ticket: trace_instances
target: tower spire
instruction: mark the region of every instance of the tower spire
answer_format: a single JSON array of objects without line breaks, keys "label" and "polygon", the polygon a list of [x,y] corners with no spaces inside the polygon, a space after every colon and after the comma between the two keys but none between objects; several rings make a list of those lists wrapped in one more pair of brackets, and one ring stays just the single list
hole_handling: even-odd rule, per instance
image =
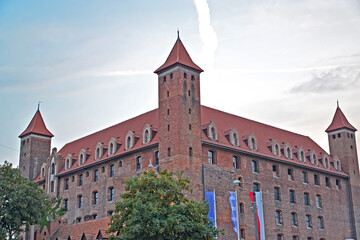
[{"label": "tower spire", "polygon": [[177,28],[177,40],[180,40],[179,32],[179,28]]},{"label": "tower spire", "polygon": [[339,101],[337,99],[337,108],[339,108]]}]

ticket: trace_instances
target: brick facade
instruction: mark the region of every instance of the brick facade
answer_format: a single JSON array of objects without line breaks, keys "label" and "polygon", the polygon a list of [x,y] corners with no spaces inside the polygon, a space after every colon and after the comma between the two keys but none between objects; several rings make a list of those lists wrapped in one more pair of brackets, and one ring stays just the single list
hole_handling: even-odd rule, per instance
[{"label": "brick facade", "polygon": [[[114,211],[116,201],[120,200],[119,194],[124,191],[125,179],[141,173],[150,163],[158,169],[170,169],[176,171],[184,171],[185,175],[190,178],[194,192],[188,197],[198,200],[205,200],[205,191],[215,191],[218,228],[225,230],[225,234],[218,239],[237,239],[232,225],[229,198],[230,192],[237,191],[239,224],[245,239],[250,240],[255,239],[255,228],[249,192],[253,191],[254,184],[258,184],[263,195],[265,231],[267,239],[359,239],[360,205],[357,200],[360,196],[359,170],[354,130],[344,129],[329,132],[330,155],[328,154],[313,141],[307,137],[202,106],[200,102],[200,78],[201,68],[194,64],[178,38],[165,64],[155,71],[158,75],[159,108],[114,126],[67,144],[59,151],[55,149],[50,153],[50,136],[46,141],[32,138],[35,147],[21,146],[21,153],[29,152],[26,158],[20,156],[20,168],[25,176],[38,182],[48,194],[62,198],[68,209],[63,219],[69,224],[105,218]],[[36,165],[30,156],[40,156],[44,160]],[[312,223],[311,227],[306,227],[306,216],[311,217]],[[276,223],[276,210],[281,214],[281,221]],[[232,182],[239,179],[243,182],[242,187]],[[114,189],[114,200],[109,199],[111,189]],[[145,129],[151,129],[151,135],[145,135]],[[112,142],[116,145],[114,150],[109,148]],[[341,162],[341,168],[337,168],[336,160]],[[340,132],[341,137],[332,137]],[[307,205],[304,196],[309,196]]]}]

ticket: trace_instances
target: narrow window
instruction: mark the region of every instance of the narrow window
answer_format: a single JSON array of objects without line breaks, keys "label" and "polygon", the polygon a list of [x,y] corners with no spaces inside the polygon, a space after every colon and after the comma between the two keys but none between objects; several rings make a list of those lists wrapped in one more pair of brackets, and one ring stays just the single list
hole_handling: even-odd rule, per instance
[{"label": "narrow window", "polygon": [[191,94],[190,90],[188,90],[188,96],[192,95]]},{"label": "narrow window", "polygon": [[243,228],[241,229],[240,230],[240,240],[245,240],[245,229]]},{"label": "narrow window", "polygon": [[311,215],[306,215],[306,227],[308,228],[312,228],[312,220]]},{"label": "narrow window", "polygon": [[191,124],[189,124],[189,130],[193,130],[191,128]]},{"label": "narrow window", "polygon": [[191,79],[193,82],[195,79],[195,78],[192,74]]},{"label": "narrow window", "polygon": [[98,170],[97,168],[94,172],[94,177],[93,181],[96,182],[98,181]]},{"label": "narrow window", "polygon": [[83,200],[82,195],[79,195],[78,198],[78,208],[82,208]]},{"label": "narrow window", "polygon": [[168,158],[169,157],[171,156],[171,148],[168,148],[167,151]]},{"label": "narrow window", "polygon": [[136,170],[140,170],[142,167],[142,158],[143,157],[139,156],[137,157],[136,158]]},{"label": "narrow window", "polygon": [[187,73],[184,73],[184,78],[187,79]]},{"label": "narrow window", "polygon": [[278,187],[274,187],[274,200],[277,201],[281,201],[280,196],[280,188]]},{"label": "narrow window", "polygon": [[304,193],[304,202],[305,206],[310,206],[310,204],[309,193]]},{"label": "narrow window", "polygon": [[191,108],[189,108],[189,114],[191,114]]},{"label": "narrow window", "polygon": [[253,183],[253,192],[260,192],[260,184],[258,183]]},{"label": "narrow window", "polygon": [[215,159],[214,152],[209,150],[208,153],[208,158],[209,164],[215,164]]},{"label": "narrow window", "polygon": [[167,109],[167,115],[169,118],[170,113],[170,109]]},{"label": "narrow window", "polygon": [[169,91],[167,91],[167,98],[169,98]]},{"label": "narrow window", "polygon": [[256,150],[256,143],[254,138],[251,138],[251,148],[252,150]]},{"label": "narrow window", "polygon": [[112,143],[110,143],[110,149],[109,150],[111,156],[114,152],[114,144]]},{"label": "narrow window", "polygon": [[318,228],[320,229],[324,229],[324,221],[322,216],[319,216],[318,219]]},{"label": "narrow window", "polygon": [[55,165],[56,164],[52,163],[51,168],[51,174],[54,174],[55,172]]},{"label": "narrow window", "polygon": [[276,210],[276,214],[275,217],[277,226],[278,225],[282,225],[283,221],[282,217],[282,213],[281,210]]},{"label": "narrow window", "polygon": [[277,236],[277,240],[284,240],[283,236],[285,235],[282,234],[278,234]]},{"label": "narrow window", "polygon": [[273,175],[274,177],[278,177],[279,175],[279,170],[277,165],[273,165],[272,167],[273,171]]},{"label": "narrow window", "polygon": [[292,180],[294,180],[293,169],[289,168],[288,169],[288,180],[294,181]]},{"label": "narrow window", "polygon": [[69,189],[69,179],[67,179],[69,178],[65,179],[65,183],[64,186],[65,184],[64,189],[67,190]]},{"label": "narrow window", "polygon": [[292,227],[297,227],[298,225],[297,214],[294,212],[292,212],[291,215],[291,223]]},{"label": "narrow window", "polygon": [[114,172],[115,168],[114,170],[114,165],[111,165],[109,171],[110,169],[109,174],[109,176],[112,177],[114,177]]},{"label": "narrow window", "polygon": [[68,211],[68,199],[64,199],[64,210],[67,211]]},{"label": "narrow window", "polygon": [[113,187],[110,187],[109,190],[109,196],[108,200],[111,201],[115,200],[114,199],[114,196],[115,192]]},{"label": "narrow window", "polygon": [[146,128],[144,135],[144,143],[148,143],[150,139],[149,132]]},{"label": "narrow window", "polygon": [[50,190],[50,192],[54,192],[54,181],[51,181]]},{"label": "narrow window", "polygon": [[159,165],[159,151],[156,151],[155,154],[155,165]]},{"label": "narrow window", "polygon": [[79,180],[78,185],[81,186],[83,185],[83,175],[81,175],[83,174],[79,175]]},{"label": "narrow window", "polygon": [[258,169],[258,165],[257,161],[253,160],[252,161],[252,169],[253,173],[259,173]]},{"label": "narrow window", "polygon": [[332,134],[332,138],[335,139],[336,137],[335,133],[333,136]]},{"label": "narrow window", "polygon": [[239,158],[237,156],[233,156],[233,165],[234,169],[239,169],[240,167]]},{"label": "narrow window", "polygon": [[100,148],[97,148],[96,151],[96,159],[100,159]]},{"label": "narrow window", "polygon": [[166,83],[166,76],[164,76],[163,79],[163,83]]},{"label": "narrow window", "polygon": [[291,153],[290,148],[287,148],[287,158],[290,159],[291,159]]},{"label": "narrow window", "polygon": [[83,154],[80,154],[80,164],[83,164],[84,162],[84,158]]},{"label": "narrow window", "polygon": [[121,161],[119,161],[119,167],[121,168],[123,166],[123,162]]},{"label": "narrow window", "polygon": [[303,171],[302,174],[302,179],[303,183],[308,183],[307,177],[307,173]]},{"label": "narrow window", "polygon": [[300,161],[305,162],[305,158],[304,153],[302,150],[300,153]]},{"label": "narrow window", "polygon": [[275,144],[275,154],[276,156],[280,156],[279,147],[279,145],[277,144]]},{"label": "narrow window", "polygon": [[315,174],[314,175],[314,183],[317,187],[318,186],[320,185],[319,176]]},{"label": "narrow window", "polygon": [[295,190],[289,190],[289,195],[290,203],[295,203]]},{"label": "narrow window", "polygon": [[211,134],[210,138],[213,140],[217,139],[216,138],[215,128],[213,126],[211,129]]},{"label": "narrow window", "polygon": [[240,214],[244,214],[244,203],[240,203],[239,206],[239,208]]},{"label": "narrow window", "polygon": [[170,125],[167,126],[168,132],[170,131]]},{"label": "narrow window", "polygon": [[341,190],[341,184],[339,179],[336,179],[336,184],[337,190]]},{"label": "narrow window", "polygon": [[130,149],[132,147],[131,144],[131,138],[130,135],[127,139],[127,149]]},{"label": "narrow window", "polygon": [[173,77],[173,73],[170,73],[170,78],[172,81]]},{"label": "narrow window", "polygon": [[330,180],[328,177],[325,177],[325,179],[326,187],[329,188],[331,187]]},{"label": "narrow window", "polygon": [[338,134],[338,138],[341,138],[341,134],[339,132]]},{"label": "narrow window", "polygon": [[191,158],[193,153],[192,152],[192,147],[189,147],[189,155]]},{"label": "narrow window", "polygon": [[322,199],[321,195],[317,194],[319,195],[316,195],[316,204],[317,208],[322,208]]},{"label": "narrow window", "polygon": [[93,204],[96,205],[98,204],[98,193],[99,192],[95,191],[93,193]]},{"label": "narrow window", "polygon": [[238,177],[239,183],[239,188],[243,188],[243,178],[242,177]]}]

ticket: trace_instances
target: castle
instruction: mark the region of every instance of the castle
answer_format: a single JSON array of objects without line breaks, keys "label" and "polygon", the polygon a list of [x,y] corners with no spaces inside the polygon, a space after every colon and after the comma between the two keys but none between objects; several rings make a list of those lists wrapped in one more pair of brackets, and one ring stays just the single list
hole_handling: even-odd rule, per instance
[{"label": "castle", "polygon": [[[106,230],[109,215],[113,214],[116,202],[121,200],[119,194],[124,191],[124,179],[139,173],[151,164],[158,169],[184,170],[186,176],[190,178],[194,192],[190,197],[197,200],[204,200],[206,191],[214,191],[216,206],[216,225],[226,233],[218,239],[255,239],[255,227],[249,192],[262,191],[264,220],[266,239],[321,240],[360,239],[360,178],[355,136],[356,128],[350,124],[338,106],[333,119],[327,130],[330,154],[324,150],[309,137],[291,132],[204,106],[200,102],[200,75],[203,70],[192,61],[179,37],[164,64],[154,71],[158,76],[158,108],[128,120],[68,143],[59,150],[50,147],[53,135],[46,127],[39,109],[24,132],[18,137],[21,139],[19,168],[24,176],[37,183],[47,194],[61,198],[63,206],[67,211],[62,221],[55,223],[53,229],[46,229],[42,234],[34,227],[31,234],[27,234],[26,239],[107,239]],[[235,233],[231,217],[231,207],[229,203],[229,192],[237,192],[237,204],[239,231]],[[234,180],[240,180],[239,186],[234,184]]]}]

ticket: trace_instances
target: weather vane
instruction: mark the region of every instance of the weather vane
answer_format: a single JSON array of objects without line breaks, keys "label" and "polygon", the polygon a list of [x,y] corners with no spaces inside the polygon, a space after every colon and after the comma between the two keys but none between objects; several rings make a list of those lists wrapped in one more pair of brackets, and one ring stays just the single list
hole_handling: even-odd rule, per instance
[{"label": "weather vane", "polygon": [[43,101],[38,101],[38,110],[39,112],[40,105],[42,102]]}]

